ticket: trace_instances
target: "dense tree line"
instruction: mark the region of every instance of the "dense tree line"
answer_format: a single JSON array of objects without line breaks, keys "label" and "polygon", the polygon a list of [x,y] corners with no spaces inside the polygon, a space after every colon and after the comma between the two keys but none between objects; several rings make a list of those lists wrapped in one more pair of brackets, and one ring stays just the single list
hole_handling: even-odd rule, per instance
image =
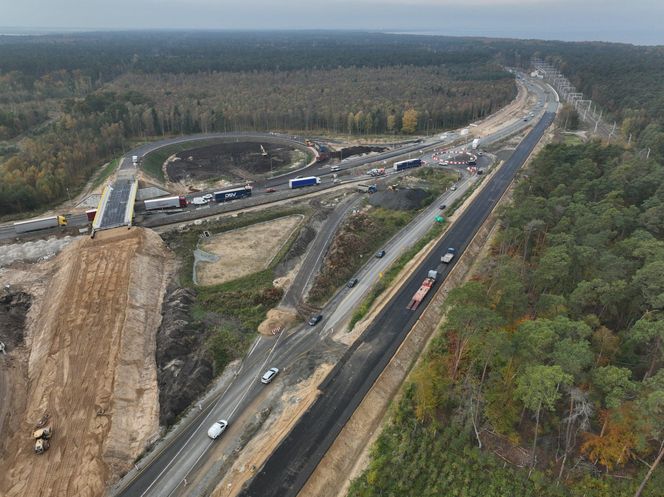
[{"label": "dense tree line", "polygon": [[[477,278],[451,291],[446,302],[446,319],[423,364],[415,371],[406,403],[401,408],[418,422],[400,414],[374,451],[374,462],[350,494],[364,496],[393,494],[421,473],[419,495],[458,495],[462,487],[468,490],[462,495],[633,496],[645,481],[642,495],[659,496],[664,485],[664,470],[656,467],[664,453],[664,192],[664,167],[656,161],[645,162],[624,154],[622,149],[593,143],[577,146],[549,145],[528,170],[528,176],[516,188],[513,204],[502,212],[502,228]],[[487,446],[515,465],[530,467],[522,473],[511,470],[499,478],[481,473],[481,468],[496,465],[476,450]],[[433,434],[447,426],[444,438],[455,440],[436,449],[442,460],[431,460],[412,444],[390,453],[382,448],[407,437],[413,444],[440,444]],[[462,475],[474,473],[480,484],[464,486]],[[459,474],[439,469],[455,459]],[[622,479],[596,477],[602,473],[619,475]],[[412,429],[421,434],[413,438]]]},{"label": "dense tree line", "polygon": [[483,67],[487,74],[503,76],[499,79],[481,80],[461,80],[445,66],[426,67],[396,66],[384,68],[344,68],[325,70],[302,70],[285,72],[234,72],[188,75],[123,75],[106,88],[118,92],[129,88],[147,97],[143,103],[134,103],[129,110],[129,119],[124,125],[135,135],[150,135],[250,129],[296,129],[358,134],[397,133],[402,131],[404,114],[413,109],[414,126],[405,126],[410,133],[460,126],[490,114],[514,98],[515,89],[512,77],[495,67]]}]

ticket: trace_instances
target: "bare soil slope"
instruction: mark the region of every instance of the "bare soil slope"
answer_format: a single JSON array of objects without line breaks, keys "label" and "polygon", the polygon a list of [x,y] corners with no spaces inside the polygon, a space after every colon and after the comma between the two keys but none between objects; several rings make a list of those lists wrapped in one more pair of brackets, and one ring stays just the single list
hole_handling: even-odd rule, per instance
[{"label": "bare soil slope", "polygon": [[[161,319],[160,309],[172,260],[160,238],[151,231],[134,228],[130,231],[120,229],[100,233],[96,239],[80,239],[69,246],[57,257],[53,278],[44,296],[35,302],[28,318],[26,342],[29,353],[25,407],[19,408],[8,434],[7,457],[0,461],[0,495],[8,497],[29,496],[101,496],[107,483],[125,471],[151,438],[158,434],[158,398],[155,361],[155,334]],[[54,432],[50,450],[41,456],[33,454],[31,435],[34,425],[45,413],[49,413]]]}]

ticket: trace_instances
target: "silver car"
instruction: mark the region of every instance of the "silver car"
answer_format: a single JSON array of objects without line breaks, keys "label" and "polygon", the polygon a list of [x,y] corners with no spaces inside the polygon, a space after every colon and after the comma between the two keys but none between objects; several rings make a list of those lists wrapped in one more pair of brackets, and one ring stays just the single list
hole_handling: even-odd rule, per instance
[{"label": "silver car", "polygon": [[264,384],[269,384],[279,372],[279,368],[274,367],[269,369],[269,370],[265,372],[260,381]]}]

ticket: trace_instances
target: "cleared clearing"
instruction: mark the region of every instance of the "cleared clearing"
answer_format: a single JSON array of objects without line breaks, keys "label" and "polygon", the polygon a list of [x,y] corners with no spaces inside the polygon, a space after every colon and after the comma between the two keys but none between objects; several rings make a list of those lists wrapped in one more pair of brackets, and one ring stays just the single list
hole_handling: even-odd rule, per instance
[{"label": "cleared clearing", "polygon": [[196,272],[198,284],[202,286],[214,285],[234,280],[267,268],[279,251],[305,217],[301,215],[292,215],[214,235],[200,244],[200,249],[219,258],[215,262],[201,261],[196,262]]},{"label": "cleared clearing", "polygon": [[[159,433],[158,417],[159,411],[155,359],[155,335],[161,319],[161,304],[168,277],[172,269],[172,258],[161,239],[153,231],[135,228],[101,232],[94,240],[87,238],[78,239],[65,248],[53,262],[53,272],[44,293],[38,294],[28,316],[25,353],[16,356],[24,365],[25,381],[12,386],[22,389],[19,396],[12,396],[12,416],[4,434],[8,456],[0,461],[0,493],[3,497],[60,496],[94,497],[102,495],[106,486],[128,470],[132,462]],[[31,433],[37,421],[47,413],[54,431],[50,450],[39,456],[34,454]]]}]

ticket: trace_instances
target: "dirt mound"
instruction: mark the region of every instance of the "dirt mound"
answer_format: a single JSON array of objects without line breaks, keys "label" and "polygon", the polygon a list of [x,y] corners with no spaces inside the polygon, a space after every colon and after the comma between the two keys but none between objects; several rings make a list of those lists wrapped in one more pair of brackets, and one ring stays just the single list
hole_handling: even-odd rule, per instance
[{"label": "dirt mound", "polygon": [[268,311],[266,319],[259,325],[258,330],[259,333],[267,335],[271,335],[278,330],[282,331],[298,320],[298,315],[291,311],[280,309],[273,309]]},{"label": "dirt mound", "polygon": [[203,392],[214,376],[213,364],[203,345],[209,334],[192,322],[190,310],[196,295],[194,289],[178,288],[169,291],[163,306],[163,319],[157,335],[157,359],[160,409],[160,424],[169,425]]},{"label": "dirt mound", "polygon": [[374,206],[394,210],[415,210],[420,208],[424,205],[425,201],[430,194],[422,189],[416,188],[414,189],[400,189],[396,191],[389,190],[377,192],[369,197],[369,203]]},{"label": "dirt mound", "polygon": [[[125,472],[151,439],[158,435],[158,405],[155,361],[155,334],[161,318],[160,311],[166,280],[171,270],[171,257],[160,238],[152,231],[136,228],[101,232],[96,239],[84,238],[71,243],[55,260],[53,276],[44,295],[35,300],[29,314],[25,340],[29,352],[25,407],[16,406],[6,435],[8,457],[0,461],[0,493],[3,497],[36,496],[100,496],[107,484]],[[49,451],[40,456],[34,455],[30,435],[35,424],[47,412],[55,432]]]},{"label": "dirt mound", "polygon": [[388,149],[384,147],[370,146],[352,146],[341,149],[343,150],[330,153],[330,157],[340,159],[347,158],[353,156],[371,153],[372,152],[376,152],[376,153],[384,151]]}]

